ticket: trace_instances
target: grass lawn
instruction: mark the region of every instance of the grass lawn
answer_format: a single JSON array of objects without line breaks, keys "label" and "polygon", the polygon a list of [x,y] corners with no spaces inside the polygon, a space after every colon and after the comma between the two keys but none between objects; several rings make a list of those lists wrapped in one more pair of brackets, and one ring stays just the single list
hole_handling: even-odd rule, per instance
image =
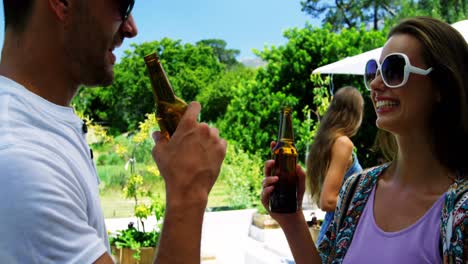
[{"label": "grass lawn", "polygon": [[[129,217],[133,216],[134,200],[124,198],[123,187],[122,187],[129,172],[124,170],[123,165],[108,165],[106,166],[98,166],[98,171],[101,182],[101,190],[100,194],[101,198],[101,203],[105,218],[114,218]],[[216,207],[227,206],[227,199],[226,190],[227,186],[220,177],[211,191],[208,202],[208,207]],[[163,178],[159,176],[144,176],[144,181],[148,184],[148,188],[155,194],[159,194],[162,199],[165,199],[165,191]],[[142,202],[149,202],[149,200],[147,199]]]}]

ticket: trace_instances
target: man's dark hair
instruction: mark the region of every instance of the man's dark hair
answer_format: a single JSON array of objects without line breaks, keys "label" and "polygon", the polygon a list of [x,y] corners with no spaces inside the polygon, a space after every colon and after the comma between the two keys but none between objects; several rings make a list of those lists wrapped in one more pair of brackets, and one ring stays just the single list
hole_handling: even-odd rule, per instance
[{"label": "man's dark hair", "polygon": [[24,30],[28,19],[32,10],[34,2],[33,0],[3,0],[5,19],[5,29],[9,27],[15,30],[20,31]]}]

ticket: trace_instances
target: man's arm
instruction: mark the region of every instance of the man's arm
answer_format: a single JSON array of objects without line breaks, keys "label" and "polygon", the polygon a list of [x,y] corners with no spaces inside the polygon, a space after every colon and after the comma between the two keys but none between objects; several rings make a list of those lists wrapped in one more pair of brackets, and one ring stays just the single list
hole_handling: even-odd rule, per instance
[{"label": "man's arm", "polygon": [[200,104],[193,102],[188,107],[170,141],[159,132],[155,132],[154,136],[156,145],[153,149],[153,156],[166,183],[166,211],[160,240],[155,261],[156,264],[173,263],[200,263],[200,255],[201,233],[204,213],[208,199],[208,195],[219,174],[221,165],[224,159],[226,151],[226,141],[220,138],[217,128],[210,128],[206,123],[197,123],[197,117],[201,108]]},{"label": "man's arm", "polygon": [[159,243],[155,263],[161,264],[166,263],[200,263],[201,233],[205,206],[201,204],[192,206],[187,205],[182,203],[182,204],[175,206],[168,206],[164,220],[163,229]]}]

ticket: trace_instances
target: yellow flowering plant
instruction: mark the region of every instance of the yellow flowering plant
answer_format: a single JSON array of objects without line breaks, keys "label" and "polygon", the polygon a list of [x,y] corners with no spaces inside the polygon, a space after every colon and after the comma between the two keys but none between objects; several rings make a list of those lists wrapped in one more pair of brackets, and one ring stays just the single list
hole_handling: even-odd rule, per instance
[{"label": "yellow flowering plant", "polygon": [[86,139],[88,143],[88,144],[107,143],[112,143],[113,139],[107,132],[106,128],[94,122],[93,119],[86,115],[82,112],[76,112],[76,113],[79,118],[83,120],[83,121],[86,125],[87,129]]},{"label": "yellow flowering plant", "polygon": [[[145,121],[139,124],[139,130],[129,140],[133,145],[133,149],[129,152],[129,147],[118,143],[114,147],[114,151],[121,157],[127,160],[124,168],[130,172],[123,190],[125,198],[134,200],[134,215],[137,219],[137,227],[133,222],[129,223],[127,229],[119,231],[116,236],[110,236],[110,244],[119,248],[130,248],[135,251],[134,258],[138,260],[140,257],[140,247],[156,247],[160,233],[160,227],[165,209],[164,202],[159,195],[153,195],[151,190],[146,189],[148,185],[144,181],[144,177],[136,169],[136,158],[135,154],[136,150],[150,138],[152,133],[157,126],[157,122],[155,114],[147,114]],[[145,230],[145,220],[152,215],[156,216],[156,227],[149,231]],[[160,176],[159,171],[154,163],[151,165],[146,165],[143,171],[153,176]]]}]

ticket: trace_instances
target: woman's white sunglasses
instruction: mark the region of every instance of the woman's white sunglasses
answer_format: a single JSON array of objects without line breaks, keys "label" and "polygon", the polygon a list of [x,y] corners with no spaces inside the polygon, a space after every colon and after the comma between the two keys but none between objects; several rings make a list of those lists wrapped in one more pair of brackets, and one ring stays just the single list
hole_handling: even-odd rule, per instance
[{"label": "woman's white sunglasses", "polygon": [[370,84],[376,77],[379,70],[381,75],[384,83],[387,87],[392,88],[397,88],[402,86],[406,84],[408,80],[410,72],[421,75],[427,75],[434,69],[431,67],[425,70],[411,65],[409,59],[406,54],[402,53],[391,53],[386,56],[383,60],[381,65],[376,59],[372,59],[367,62],[365,68],[364,79],[365,85],[368,90],[371,90]]}]

